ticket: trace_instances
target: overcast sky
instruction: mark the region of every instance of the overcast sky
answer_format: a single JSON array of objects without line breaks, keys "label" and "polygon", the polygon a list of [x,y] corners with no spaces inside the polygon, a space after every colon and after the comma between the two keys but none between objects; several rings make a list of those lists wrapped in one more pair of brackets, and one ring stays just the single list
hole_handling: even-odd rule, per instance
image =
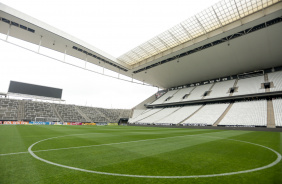
[{"label": "overcast sky", "polygon": [[[2,3],[44,22],[84,41],[115,57],[117,57],[148,40],[216,3],[219,0],[127,0],[48,0],[1,0]],[[1,56],[1,63],[0,92],[7,92],[10,80],[54,87],[63,89],[63,98],[67,104],[73,104],[109,108],[131,108],[157,92],[157,88],[121,81],[86,71],[28,51],[0,40]],[[18,41],[10,37],[9,42],[19,43]],[[74,61],[79,65],[83,65],[82,61]],[[0,39],[5,39],[5,35],[0,35]]]}]

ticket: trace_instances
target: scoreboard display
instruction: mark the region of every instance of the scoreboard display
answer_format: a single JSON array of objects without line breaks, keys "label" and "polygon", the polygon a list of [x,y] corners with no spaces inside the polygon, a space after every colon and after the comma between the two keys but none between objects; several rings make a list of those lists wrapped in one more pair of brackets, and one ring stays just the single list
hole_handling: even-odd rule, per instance
[{"label": "scoreboard display", "polygon": [[10,81],[10,85],[8,91],[10,93],[24,94],[38,96],[54,98],[58,98],[61,99],[62,95],[62,89],[50,87],[37,85],[25,83],[13,81]]}]

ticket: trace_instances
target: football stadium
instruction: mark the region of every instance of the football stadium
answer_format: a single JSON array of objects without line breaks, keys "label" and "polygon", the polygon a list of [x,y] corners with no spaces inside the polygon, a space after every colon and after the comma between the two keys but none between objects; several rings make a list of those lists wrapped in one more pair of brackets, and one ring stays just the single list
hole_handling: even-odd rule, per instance
[{"label": "football stadium", "polygon": [[[43,82],[38,84],[28,81],[18,81],[10,79],[8,90],[0,93],[0,184],[17,183],[141,183],[262,183],[282,183],[282,23],[282,0],[221,0],[216,3],[168,29],[117,57],[113,56],[70,34],[68,29],[61,30],[10,6],[0,3],[0,41],[13,47],[63,65],[118,81],[122,81],[131,85],[159,89],[153,95],[148,96],[133,107],[121,108],[110,108],[68,103],[63,99],[64,87],[55,87]],[[59,58],[43,53],[44,48],[63,57]],[[67,58],[76,58],[82,65],[66,62]],[[57,74],[56,80],[60,80],[61,75]],[[44,73],[44,68],[36,69]],[[92,68],[99,67],[100,72]],[[30,70],[30,75],[37,71]],[[108,93],[115,93],[115,88]],[[25,43],[25,47],[17,43]],[[109,76],[108,71],[114,74]]]}]

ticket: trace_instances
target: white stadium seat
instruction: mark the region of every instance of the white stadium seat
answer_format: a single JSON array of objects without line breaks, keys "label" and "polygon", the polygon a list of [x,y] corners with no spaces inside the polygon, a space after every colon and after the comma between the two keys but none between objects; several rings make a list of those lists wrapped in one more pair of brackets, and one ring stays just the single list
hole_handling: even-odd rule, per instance
[{"label": "white stadium seat", "polygon": [[198,124],[209,125],[213,125],[217,120],[223,113],[225,111],[229,104],[208,104],[210,105],[206,105],[201,109],[194,115],[190,118],[183,122],[182,124]]},{"label": "white stadium seat", "polygon": [[194,106],[189,106],[183,107],[179,109],[173,113],[166,117],[154,123],[157,124],[177,124],[184,120],[200,108],[203,105],[192,105]]},{"label": "white stadium seat", "polygon": [[267,124],[267,101],[265,100],[261,100],[257,101],[252,101],[238,102],[234,103],[228,113],[227,113],[219,124],[220,125],[230,125],[235,126],[239,125],[246,126],[266,126]]},{"label": "white stadium seat", "polygon": [[269,72],[268,77],[269,82],[273,82],[274,86],[274,88],[270,88],[270,91],[282,91],[282,73],[281,71],[279,72],[270,73]]},{"label": "white stadium seat", "polygon": [[274,114],[276,126],[282,127],[282,99],[275,99],[271,102],[273,102]]}]

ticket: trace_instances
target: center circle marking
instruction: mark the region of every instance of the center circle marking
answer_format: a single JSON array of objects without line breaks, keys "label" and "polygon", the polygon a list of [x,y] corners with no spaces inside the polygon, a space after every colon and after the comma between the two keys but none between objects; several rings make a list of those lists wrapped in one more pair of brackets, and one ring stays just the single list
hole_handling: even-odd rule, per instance
[{"label": "center circle marking", "polygon": [[[129,177],[144,178],[200,178],[213,177],[222,176],[233,175],[237,174],[248,173],[265,169],[269,168],[277,164],[281,161],[282,157],[281,154],[274,150],[268,147],[262,145],[249,142],[232,139],[226,139],[224,140],[229,140],[250,144],[261,147],[267,149],[271,151],[277,155],[277,159],[271,163],[270,164],[252,169],[240,171],[224,173],[216,174],[198,175],[178,176],[160,176],[140,175],[135,175],[127,174],[113,173],[96,171],[79,168],[65,165],[56,163],[42,158],[38,156],[32,151],[32,147],[39,143],[49,140],[68,136],[81,135],[86,135],[84,134],[71,134],[73,135],[68,135],[56,137],[53,137],[41,140],[34,143],[28,148],[28,152],[35,158],[39,160],[48,164],[54,165],[56,166],[74,170],[91,173],[106,175],[117,176]],[[219,138],[221,137],[209,136],[204,136],[200,134],[201,135],[183,135],[186,136],[197,136],[215,138]],[[140,140],[141,141],[147,141],[161,139],[166,139],[164,138],[158,138],[154,139]],[[176,138],[174,137],[166,137],[169,138]],[[182,136],[175,136],[178,137],[184,137]],[[134,142],[138,142],[136,141],[131,141]],[[108,145],[110,144],[106,144],[104,145]]]}]

